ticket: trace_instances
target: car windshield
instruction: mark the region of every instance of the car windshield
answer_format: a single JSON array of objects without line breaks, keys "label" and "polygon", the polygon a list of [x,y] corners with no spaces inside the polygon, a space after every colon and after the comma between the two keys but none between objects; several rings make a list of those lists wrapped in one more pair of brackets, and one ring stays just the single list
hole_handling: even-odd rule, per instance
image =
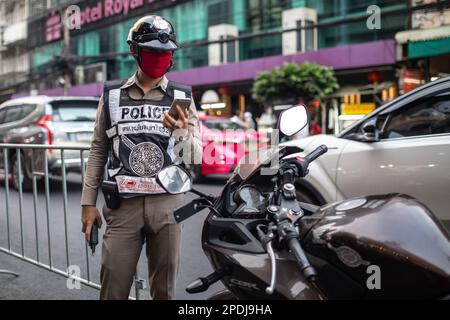
[{"label": "car windshield", "polygon": [[236,130],[243,129],[243,127],[237,123],[227,119],[209,119],[207,120],[202,120],[202,123],[208,128],[212,130],[221,130],[219,131],[228,130]]},{"label": "car windshield", "polygon": [[94,100],[90,101],[59,101],[51,103],[53,110],[53,121],[95,121],[96,117],[98,102]]}]

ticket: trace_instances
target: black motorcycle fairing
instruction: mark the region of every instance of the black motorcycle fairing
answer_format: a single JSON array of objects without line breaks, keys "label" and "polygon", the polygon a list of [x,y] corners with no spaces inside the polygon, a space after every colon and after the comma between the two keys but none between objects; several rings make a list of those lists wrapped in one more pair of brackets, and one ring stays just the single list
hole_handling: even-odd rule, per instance
[{"label": "black motorcycle fairing", "polygon": [[204,245],[206,243],[213,246],[217,246],[234,250],[253,253],[265,253],[265,249],[258,238],[255,231],[255,234],[250,231],[256,229],[257,225],[266,222],[262,219],[243,219],[223,218],[213,215],[208,218],[204,226],[202,236]]},{"label": "black motorcycle fairing", "polygon": [[235,263],[229,255],[219,250],[215,250],[214,247],[208,246],[204,246],[204,251],[207,257],[210,261],[214,269],[226,267],[228,269],[228,273],[224,276],[220,280],[224,285],[233,295],[236,300],[252,300],[259,299],[264,300],[268,299],[273,300],[281,300],[286,298],[276,291],[270,296],[265,293],[267,283],[256,276],[245,268]]},{"label": "black motorcycle fairing", "polygon": [[270,268],[267,268],[269,258],[267,253],[259,254],[237,251],[234,249],[230,249],[204,244],[203,249],[208,259],[215,270],[218,270],[226,266],[229,271],[221,280],[225,287],[232,292],[235,298],[239,300],[269,300],[292,299],[299,299],[314,300],[321,299],[320,293],[304,279],[294,258],[287,252],[279,252],[277,255],[277,264],[284,272],[278,274],[278,278],[277,285],[273,294],[269,295],[265,292],[270,278]]},{"label": "black motorcycle fairing", "polygon": [[327,261],[316,256],[308,255],[309,260],[315,268],[317,272],[317,276],[315,282],[327,299],[334,300],[361,299],[365,294],[366,289],[344,272]]},{"label": "black motorcycle fairing", "polygon": [[[409,196],[396,194],[389,194],[355,198],[324,206],[314,215],[300,219],[300,230],[310,230],[301,241],[303,248],[308,255],[322,259],[334,267],[327,270],[333,274],[323,275],[320,269],[318,279],[324,277],[330,279],[337,276],[336,272],[344,273],[361,287],[365,292],[358,297],[364,299],[406,299],[440,298],[450,291],[450,256],[449,237],[445,229],[425,206]],[[381,289],[369,289],[367,285],[368,277],[372,274],[368,271],[370,266],[379,267],[381,278]],[[319,280],[323,291],[328,296],[335,286],[332,282]]]}]

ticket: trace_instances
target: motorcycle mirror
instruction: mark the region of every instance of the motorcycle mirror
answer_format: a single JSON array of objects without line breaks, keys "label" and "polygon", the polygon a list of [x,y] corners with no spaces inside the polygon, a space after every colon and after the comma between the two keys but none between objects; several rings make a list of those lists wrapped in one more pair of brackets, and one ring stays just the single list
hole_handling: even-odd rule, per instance
[{"label": "motorcycle mirror", "polygon": [[296,105],[282,112],[279,118],[278,128],[284,135],[288,136],[292,136],[300,131],[307,125],[308,121],[308,117],[305,105]]},{"label": "motorcycle mirror", "polygon": [[179,194],[189,192],[192,188],[192,180],[188,172],[183,168],[177,165],[171,165],[161,170],[157,176],[157,180],[162,187],[170,194]]}]

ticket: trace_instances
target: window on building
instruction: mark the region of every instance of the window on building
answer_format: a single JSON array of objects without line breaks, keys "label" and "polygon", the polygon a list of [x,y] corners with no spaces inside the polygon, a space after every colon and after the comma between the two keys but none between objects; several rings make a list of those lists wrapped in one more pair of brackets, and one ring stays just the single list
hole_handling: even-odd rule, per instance
[{"label": "window on building", "polygon": [[314,24],[314,22],[309,20],[305,20],[305,28],[306,26],[305,33],[305,51],[310,51],[314,50],[314,30],[315,29],[311,28]]},{"label": "window on building", "polygon": [[[227,61],[225,62],[229,63],[236,62],[236,42],[234,41],[230,42],[228,42],[226,43],[227,55]],[[236,37],[230,36],[228,36],[227,39],[232,39]]]},{"label": "window on building", "polygon": [[[302,51],[302,30],[300,29],[298,31],[297,29],[296,35],[297,51],[300,52]],[[302,26],[302,22],[300,19],[298,22],[297,20],[296,27],[299,28],[303,27]]]},{"label": "window on building", "polygon": [[[224,42],[220,42],[220,62],[221,64],[225,63],[224,52],[224,47],[225,43]],[[222,35],[218,38],[221,40],[225,39],[224,38]]]},{"label": "window on building", "polygon": [[99,31],[100,47],[100,53],[111,52],[115,52],[118,48],[118,40],[119,40],[117,36],[117,25],[112,25],[106,28],[104,28],[100,33]]},{"label": "window on building", "polygon": [[231,19],[231,8],[230,1],[228,0],[224,0],[226,1],[219,2],[208,6],[208,26],[212,26],[214,25],[230,23]]},{"label": "window on building", "polygon": [[248,7],[247,11],[249,31],[253,32],[277,28],[281,26],[282,15],[282,11],[291,8],[291,1],[283,0],[248,0]]}]

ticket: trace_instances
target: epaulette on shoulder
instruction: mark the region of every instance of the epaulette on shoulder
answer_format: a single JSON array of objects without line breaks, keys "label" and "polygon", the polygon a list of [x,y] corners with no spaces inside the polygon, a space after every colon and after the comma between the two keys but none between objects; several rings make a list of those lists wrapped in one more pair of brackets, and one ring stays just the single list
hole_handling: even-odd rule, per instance
[{"label": "epaulette on shoulder", "polygon": [[175,89],[187,92],[191,92],[192,90],[192,86],[176,82],[172,81],[169,81],[169,86]]},{"label": "epaulette on shoulder", "polygon": [[111,80],[104,83],[104,90],[108,90],[120,88],[122,86],[129,80],[125,79],[120,79],[118,80]]}]

